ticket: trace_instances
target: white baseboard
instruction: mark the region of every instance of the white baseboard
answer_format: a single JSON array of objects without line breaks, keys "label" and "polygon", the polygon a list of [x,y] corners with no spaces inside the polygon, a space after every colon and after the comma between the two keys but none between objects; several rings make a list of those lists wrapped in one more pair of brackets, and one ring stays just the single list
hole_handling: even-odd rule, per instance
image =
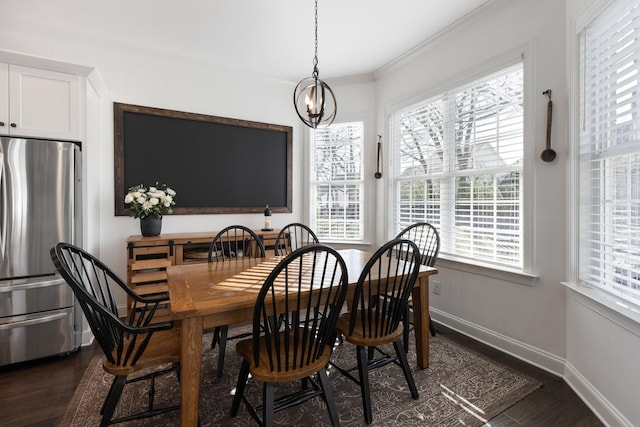
[{"label": "white baseboard", "polygon": [[80,346],[84,347],[92,344],[94,340],[94,336],[91,330],[86,330],[81,333],[81,341]]},{"label": "white baseboard", "polygon": [[127,311],[128,313],[126,302],[125,304],[119,305],[117,306],[118,316],[122,318],[127,316]]},{"label": "white baseboard", "polygon": [[493,331],[432,307],[430,307],[430,314],[434,321],[442,324],[447,327],[497,349],[560,377],[563,377],[565,369],[565,360],[557,356],[545,351]]},{"label": "white baseboard", "polygon": [[622,414],[578,371],[575,368],[570,362],[566,362],[565,369],[564,380],[574,391],[581,399],[604,424],[608,426],[632,427],[635,425]]}]

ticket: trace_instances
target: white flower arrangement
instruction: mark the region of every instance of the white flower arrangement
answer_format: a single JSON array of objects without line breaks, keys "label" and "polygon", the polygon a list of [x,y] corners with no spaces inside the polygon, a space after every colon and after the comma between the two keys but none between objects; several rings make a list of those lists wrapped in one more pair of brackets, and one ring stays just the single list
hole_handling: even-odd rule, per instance
[{"label": "white flower arrangement", "polygon": [[159,219],[164,215],[172,213],[172,207],[175,203],[174,199],[176,192],[168,186],[157,184],[148,188],[141,184],[130,188],[124,199],[125,204],[130,204],[129,208],[134,218],[143,218],[152,215]]}]

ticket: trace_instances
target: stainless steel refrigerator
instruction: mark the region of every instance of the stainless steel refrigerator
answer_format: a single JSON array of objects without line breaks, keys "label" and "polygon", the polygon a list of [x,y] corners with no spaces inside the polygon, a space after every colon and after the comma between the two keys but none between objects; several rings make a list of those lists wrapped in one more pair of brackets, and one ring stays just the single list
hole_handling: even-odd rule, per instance
[{"label": "stainless steel refrigerator", "polygon": [[49,254],[51,247],[61,240],[79,245],[81,228],[80,196],[81,160],[79,144],[70,142],[0,137],[0,366],[73,351],[80,345],[81,323],[81,313],[74,306],[75,299],[71,290],[56,272]]}]

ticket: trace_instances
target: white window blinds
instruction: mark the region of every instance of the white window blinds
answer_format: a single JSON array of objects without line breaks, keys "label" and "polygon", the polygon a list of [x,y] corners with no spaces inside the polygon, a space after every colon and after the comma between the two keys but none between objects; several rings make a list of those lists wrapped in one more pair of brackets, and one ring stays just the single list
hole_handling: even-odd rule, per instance
[{"label": "white window blinds", "polygon": [[363,150],[363,140],[364,126],[363,122],[352,122],[348,123],[335,123],[326,128],[313,131],[312,163],[314,168],[311,177],[311,225],[320,240],[349,241],[359,241],[363,240]]},{"label": "white window blinds", "polygon": [[522,269],[523,262],[522,249],[522,170],[523,148],[523,66],[520,62],[493,74],[391,115],[391,123],[394,160],[394,221],[393,225],[395,234],[408,225],[418,221],[428,221],[438,228],[441,238],[441,254]]},{"label": "white window blinds", "polygon": [[579,279],[584,284],[596,286],[640,304],[640,86],[640,7],[638,1],[616,0],[591,22],[580,34],[580,131],[579,154],[580,180],[580,226]]}]

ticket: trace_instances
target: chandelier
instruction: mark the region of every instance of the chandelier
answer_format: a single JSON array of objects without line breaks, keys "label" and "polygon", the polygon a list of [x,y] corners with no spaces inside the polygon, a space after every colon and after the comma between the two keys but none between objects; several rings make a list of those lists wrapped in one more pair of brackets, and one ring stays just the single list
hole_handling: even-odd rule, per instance
[{"label": "chandelier", "polygon": [[315,54],[313,62],[314,67],[311,77],[303,78],[297,85],[294,91],[293,98],[294,106],[299,117],[305,125],[315,129],[321,126],[325,127],[330,125],[334,121],[337,110],[337,104],[334,93],[328,85],[319,78],[318,63],[318,0],[315,0]]}]

